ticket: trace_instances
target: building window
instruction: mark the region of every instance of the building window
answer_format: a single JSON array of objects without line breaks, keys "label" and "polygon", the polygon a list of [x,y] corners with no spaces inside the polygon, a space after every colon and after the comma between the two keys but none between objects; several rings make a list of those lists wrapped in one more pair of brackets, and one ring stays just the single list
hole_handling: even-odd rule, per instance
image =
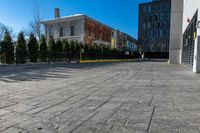
[{"label": "building window", "polygon": [[50,27],[48,28],[49,36],[50,37],[52,37],[52,28]]},{"label": "building window", "polygon": [[62,37],[63,37],[63,27],[60,27],[59,36]]},{"label": "building window", "polygon": [[158,12],[162,11],[161,10],[161,5],[158,5]]},{"label": "building window", "polygon": [[104,40],[104,31],[102,34],[102,40]]},{"label": "building window", "polygon": [[97,38],[97,31],[95,27],[94,32],[94,37]]},{"label": "building window", "polygon": [[158,24],[157,22],[157,28],[159,29],[161,27],[159,22]]},{"label": "building window", "polygon": [[162,6],[162,11],[166,11],[166,5],[164,3]]},{"label": "building window", "polygon": [[144,35],[145,38],[147,36],[147,32],[145,30]]},{"label": "building window", "polygon": [[145,15],[145,20],[148,21],[148,15]]},{"label": "building window", "polygon": [[148,6],[148,12],[151,13],[151,6]]},{"label": "building window", "polygon": [[144,5],[143,9],[143,13],[146,13],[146,7]]},{"label": "building window", "polygon": [[151,27],[151,23],[148,23],[147,25],[147,29],[150,29]]},{"label": "building window", "polygon": [[152,16],[151,13],[148,17],[148,21],[152,21]]},{"label": "building window", "polygon": [[158,21],[159,17],[158,12],[155,17],[155,21]]},{"label": "building window", "polygon": [[74,26],[71,26],[71,36],[74,36]]},{"label": "building window", "polygon": [[153,6],[152,8],[152,12],[156,12],[156,6]]},{"label": "building window", "polygon": [[98,38],[101,39],[101,31],[99,31],[99,33],[98,36],[99,34]]},{"label": "building window", "polygon": [[107,41],[109,41],[109,34],[107,32]]},{"label": "building window", "polygon": [[162,28],[166,28],[166,23],[164,21],[162,24]]},{"label": "building window", "polygon": [[152,24],[152,28],[154,29],[155,28],[155,24],[153,22]]},{"label": "building window", "polygon": [[161,28],[160,33],[160,37],[163,37],[163,30]]},{"label": "building window", "polygon": [[171,5],[167,4],[167,11],[170,11],[170,6]]},{"label": "building window", "polygon": [[160,19],[163,20],[164,20],[165,16],[164,18],[164,13],[160,13]]},{"label": "building window", "polygon": [[142,28],[144,31],[146,29],[146,25],[147,24],[143,23]]},{"label": "building window", "polygon": [[88,31],[88,35],[91,36],[91,28],[89,26]]}]

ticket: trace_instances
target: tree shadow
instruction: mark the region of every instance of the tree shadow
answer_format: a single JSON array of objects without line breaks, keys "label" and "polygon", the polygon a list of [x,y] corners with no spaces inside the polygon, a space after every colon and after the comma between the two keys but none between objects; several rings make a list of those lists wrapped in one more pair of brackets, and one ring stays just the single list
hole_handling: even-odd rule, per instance
[{"label": "tree shadow", "polygon": [[15,83],[27,81],[39,81],[48,79],[52,79],[70,78],[72,73],[81,71],[95,69],[99,67],[110,66],[114,65],[119,64],[119,62],[117,63],[89,63],[81,64],[75,63],[77,64],[39,64],[23,66],[8,67],[4,66],[5,67],[0,67],[0,81],[10,83]]}]

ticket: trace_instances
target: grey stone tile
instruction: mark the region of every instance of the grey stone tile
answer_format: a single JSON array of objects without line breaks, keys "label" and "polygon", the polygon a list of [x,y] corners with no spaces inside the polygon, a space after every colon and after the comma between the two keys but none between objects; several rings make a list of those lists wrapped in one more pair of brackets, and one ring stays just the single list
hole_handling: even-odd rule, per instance
[{"label": "grey stone tile", "polygon": [[[200,76],[193,73],[181,66],[174,65],[170,65],[165,62],[151,61],[147,62],[102,63],[98,64],[81,64],[45,65],[41,66],[36,69],[19,67],[8,68],[0,73],[0,102],[0,131],[3,132],[42,133],[55,133],[60,132],[66,133],[70,132],[81,133],[139,133],[144,133],[148,131],[151,133],[199,133],[200,131],[200,88]],[[5,81],[11,81],[9,83]]]}]

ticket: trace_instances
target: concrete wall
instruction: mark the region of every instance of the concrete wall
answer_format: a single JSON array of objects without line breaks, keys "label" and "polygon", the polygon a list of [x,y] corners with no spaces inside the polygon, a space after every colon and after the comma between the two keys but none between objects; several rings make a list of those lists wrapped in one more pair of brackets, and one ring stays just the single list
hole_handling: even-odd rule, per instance
[{"label": "concrete wall", "polygon": [[[182,47],[183,43],[182,40],[183,40],[182,36],[190,23],[188,20],[192,20],[193,17],[197,10],[199,10],[198,13],[198,20],[200,20],[200,0],[172,0],[171,22],[170,49],[170,63],[177,64],[181,64],[182,52]],[[196,34],[197,36],[195,40],[194,59],[193,72],[195,73],[200,72],[200,46],[197,44],[200,44],[200,29],[197,29],[197,33]]]},{"label": "concrete wall", "polygon": [[170,36],[170,40],[169,57],[170,63],[175,64],[181,64],[181,60],[182,46],[182,27],[183,15],[183,11],[184,1],[182,0],[172,0],[171,3],[171,21]]}]

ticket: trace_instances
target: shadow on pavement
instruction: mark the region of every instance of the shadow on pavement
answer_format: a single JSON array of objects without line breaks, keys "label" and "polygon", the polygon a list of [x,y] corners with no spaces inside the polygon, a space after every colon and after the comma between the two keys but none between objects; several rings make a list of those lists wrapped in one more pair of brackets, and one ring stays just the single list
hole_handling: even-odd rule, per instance
[{"label": "shadow on pavement", "polygon": [[30,81],[39,81],[51,78],[54,79],[66,78],[70,78],[70,73],[77,72],[79,71],[77,70],[88,70],[95,69],[99,67],[110,66],[120,63],[120,62],[116,63],[93,63],[77,64],[79,63],[73,64],[40,64],[23,66],[7,67],[0,67],[0,81],[13,83],[17,82]]}]

